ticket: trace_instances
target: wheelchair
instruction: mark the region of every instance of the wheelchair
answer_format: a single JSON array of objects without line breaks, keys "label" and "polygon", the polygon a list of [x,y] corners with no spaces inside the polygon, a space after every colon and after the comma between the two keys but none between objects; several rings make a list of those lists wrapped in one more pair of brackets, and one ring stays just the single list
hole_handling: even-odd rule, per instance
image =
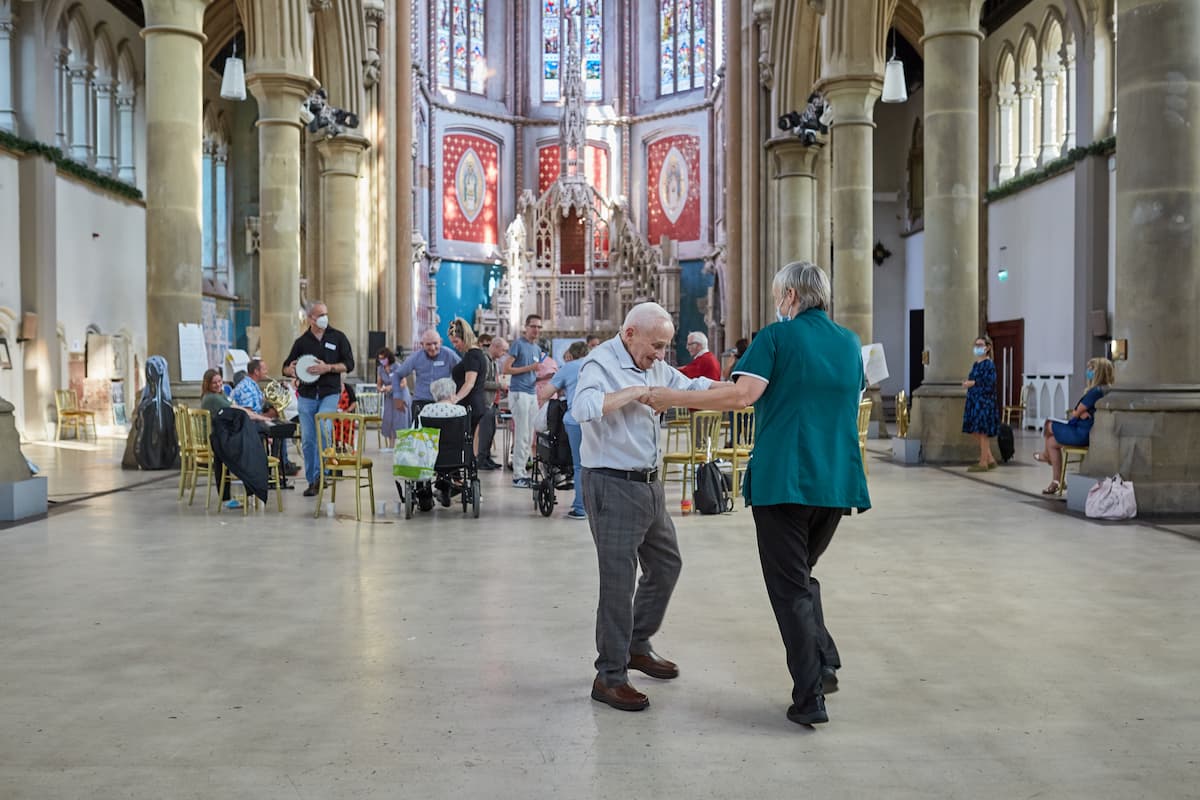
[{"label": "wheelchair", "polygon": [[537,433],[530,477],[534,506],[545,517],[550,517],[557,502],[556,490],[561,483],[575,479],[572,454],[563,418],[566,412],[566,402],[558,399],[547,401],[551,404],[547,410],[547,431]]},{"label": "wheelchair", "polygon": [[473,452],[471,415],[461,417],[420,419],[419,427],[439,429],[438,453],[434,468],[436,473],[434,478],[427,480],[396,479],[397,490],[404,502],[405,519],[412,519],[415,509],[425,512],[431,511],[439,498],[444,506],[450,506],[454,497],[459,497],[463,513],[471,513],[474,519],[479,517],[481,493],[477,467]]}]

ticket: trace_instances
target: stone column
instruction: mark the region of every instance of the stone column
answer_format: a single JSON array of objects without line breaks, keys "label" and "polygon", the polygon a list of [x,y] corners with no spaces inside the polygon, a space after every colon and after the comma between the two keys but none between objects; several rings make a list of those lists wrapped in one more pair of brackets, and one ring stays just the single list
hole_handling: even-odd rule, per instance
[{"label": "stone column", "polygon": [[922,386],[914,394],[913,418],[909,436],[922,441],[922,459],[930,463],[963,462],[979,456],[974,440],[960,431],[966,390],[961,385],[969,372],[973,358],[970,345],[979,331],[978,307],[979,151],[979,88],[974,76],[978,76],[980,43],[979,17],[982,0],[917,0],[924,18],[925,92],[925,350],[929,358]]},{"label": "stone column", "polygon": [[1035,77],[1030,73],[1026,73],[1019,76],[1018,83],[1019,117],[1019,148],[1017,168],[1017,173],[1021,174],[1036,167],[1034,132],[1034,109]]},{"label": "stone column", "polygon": [[815,263],[829,274],[831,270],[832,238],[832,147],[827,145],[821,149],[818,155],[816,167],[816,228]]},{"label": "stone column", "polygon": [[141,34],[145,42],[147,169],[146,210],[147,303],[147,354],[165,356],[172,383],[180,380],[178,323],[201,323],[201,177],[199,167],[202,140],[203,22],[205,0],[148,0],[144,3],[147,25]]},{"label": "stone column", "polygon": [[1076,147],[1077,90],[1076,77],[1076,43],[1072,41],[1065,44],[1064,48],[1065,56],[1064,65],[1066,90],[1065,115],[1065,139],[1063,147],[1063,154]]},{"label": "stone column", "polygon": [[136,183],[136,177],[134,135],[135,128],[134,121],[135,97],[131,95],[120,95],[116,98],[118,137],[118,179],[132,185]]},{"label": "stone column", "polygon": [[824,85],[825,95],[833,110],[831,133],[833,153],[832,204],[833,224],[833,309],[835,320],[857,333],[863,344],[872,343],[873,309],[873,143],[874,135],[873,108],[881,93],[882,83],[878,77],[834,78]]},{"label": "stone column", "polygon": [[70,89],[70,83],[68,69],[69,50],[60,49],[57,54],[55,60],[57,99],[55,114],[56,127],[55,134],[56,144],[63,153],[69,153],[69,136],[68,127],[69,123]]},{"label": "stone column", "polygon": [[11,45],[15,32],[15,21],[10,12],[0,10],[0,14],[5,14],[4,18],[0,18],[0,129],[12,133],[16,132],[17,120],[14,104],[13,79],[15,74],[13,67],[13,58]]},{"label": "stone column", "polygon": [[96,84],[95,90],[96,114],[96,169],[101,172],[110,175],[114,173],[116,165],[116,156],[113,145],[115,84],[110,82]]},{"label": "stone column", "polygon": [[[777,207],[774,216],[777,220],[776,269],[796,260],[815,261],[818,237],[816,201],[817,185],[817,166],[824,143],[806,145],[794,136],[776,138],[769,143],[774,164],[775,195],[777,199]],[[764,312],[771,313],[769,306]]]},{"label": "stone column", "polygon": [[1194,349],[1200,340],[1200,316],[1195,311],[1200,292],[1200,244],[1194,236],[1200,210],[1200,106],[1184,100],[1200,92],[1200,52],[1183,32],[1200,29],[1200,6],[1191,0],[1122,0],[1117,17],[1122,40],[1117,55],[1117,96],[1122,120],[1116,174],[1116,301],[1113,336],[1128,342],[1128,360],[1117,362],[1116,383],[1099,406],[1083,471],[1096,477],[1118,473],[1135,484],[1139,514],[1197,513],[1200,506],[1200,362]]},{"label": "stone column", "polygon": [[92,150],[89,133],[90,81],[92,70],[88,65],[72,65],[69,71],[69,77],[71,93],[71,117],[70,122],[71,134],[70,157],[84,164],[91,164]]},{"label": "stone column", "polygon": [[373,363],[373,354],[366,353],[365,301],[367,292],[365,265],[360,264],[359,242],[360,226],[358,197],[362,155],[369,143],[365,138],[355,135],[341,135],[320,139],[316,145],[321,164],[321,211],[323,222],[324,300],[328,307],[332,325],[343,331],[350,340],[356,362],[355,374],[374,374],[363,367]]},{"label": "stone column", "polygon": [[[396,167],[395,252],[393,258],[396,275],[396,289],[397,343],[406,348],[411,347],[417,338],[416,291],[413,281],[414,270],[413,223],[413,116],[412,13],[397,13],[395,61],[396,109],[395,153]],[[412,10],[408,0],[402,0],[405,10]]]},{"label": "stone column", "polygon": [[1058,137],[1057,101],[1059,74],[1057,67],[1051,68],[1043,66],[1042,70],[1041,91],[1041,130],[1042,138],[1039,156],[1039,166],[1044,166],[1059,157],[1061,153]]},{"label": "stone column", "polygon": [[1011,92],[1002,92],[998,97],[998,104],[999,118],[997,134],[998,147],[997,170],[996,178],[998,183],[1002,183],[1015,177],[1015,168],[1011,159],[1012,149],[1012,113],[1016,98]]},{"label": "stone column", "polygon": [[724,213],[726,230],[723,299],[726,344],[730,345],[746,334],[742,312],[742,256],[743,242],[741,217],[743,205],[742,144],[743,105],[742,94],[744,64],[742,54],[742,2],[726,2],[725,29],[727,33],[724,83],[725,143],[724,155],[725,205]]},{"label": "stone column", "polygon": [[249,74],[247,84],[258,103],[260,238],[259,251],[261,356],[276,369],[290,350],[298,330],[297,312],[300,304],[300,156],[301,138],[300,105],[316,85],[310,77],[283,73]]}]

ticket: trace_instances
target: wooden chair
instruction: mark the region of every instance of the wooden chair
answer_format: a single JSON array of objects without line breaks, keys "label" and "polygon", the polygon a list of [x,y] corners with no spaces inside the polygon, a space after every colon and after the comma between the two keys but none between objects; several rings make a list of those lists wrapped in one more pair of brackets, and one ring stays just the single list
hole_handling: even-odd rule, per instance
[{"label": "wooden chair", "polygon": [[1058,489],[1056,494],[1060,496],[1065,492],[1066,487],[1065,480],[1068,464],[1073,463],[1081,466],[1087,454],[1088,450],[1088,446],[1061,446],[1061,463],[1060,472],[1058,478]]},{"label": "wooden chair", "polygon": [[188,407],[183,404],[175,404],[174,409],[174,416],[177,439],[179,444],[180,460],[179,500],[182,500],[187,487],[191,469],[191,461],[190,426],[188,418]]},{"label": "wooden chair", "polygon": [[718,411],[697,411],[690,414],[689,438],[683,451],[664,453],[663,460],[663,469],[661,477],[665,484],[667,479],[666,468],[670,465],[680,465],[682,469],[680,478],[682,485],[681,500],[688,497],[690,484],[689,476],[694,476],[696,467],[707,462],[712,458],[715,443],[720,431],[723,413]]},{"label": "wooden chair", "polygon": [[897,434],[899,438],[907,438],[909,422],[909,409],[905,392],[902,390],[896,395],[896,406]]},{"label": "wooden chair", "polygon": [[70,426],[74,439],[80,439],[80,431],[83,430],[83,438],[96,439],[95,412],[79,408],[77,397],[73,389],[54,390],[57,415],[56,440],[62,440],[64,428]]},{"label": "wooden chair", "polygon": [[747,468],[754,443],[754,433],[755,419],[753,406],[732,412],[732,423],[730,431],[730,446],[716,449],[713,454],[717,458],[730,460],[732,467],[732,488],[734,497],[739,496],[741,479]]},{"label": "wooden chair", "polygon": [[331,501],[336,502],[337,483],[352,480],[356,496],[356,520],[361,520],[361,487],[368,486],[371,514],[375,512],[372,461],[363,455],[367,429],[362,415],[345,413],[321,413],[316,415],[316,433],[320,480],[314,517],[320,516],[324,492],[328,483],[331,493]]},{"label": "wooden chair", "polygon": [[198,477],[202,474],[206,477],[206,511],[210,508],[212,491],[215,486],[213,473],[216,462],[210,443],[211,429],[211,420],[209,412],[203,409],[187,409],[189,457],[191,466],[189,481],[190,485],[189,506],[193,505]]},{"label": "wooden chair", "polygon": [[866,444],[869,432],[869,426],[873,401],[869,399],[864,399],[859,403],[858,420],[858,427],[860,450],[864,472],[869,475],[866,454]]},{"label": "wooden chair", "polygon": [[1017,427],[1021,426],[1027,406],[1028,395],[1030,386],[1027,384],[1022,386],[1019,397],[1019,403],[1016,405],[1005,405],[1002,410],[1001,417],[1003,422],[1011,426],[1014,415],[1017,421]]},{"label": "wooden chair", "polygon": [[364,417],[365,423],[368,431],[373,430],[377,433],[377,448],[383,449],[382,426],[382,408],[383,396],[375,387],[365,386],[357,391],[357,413]]}]

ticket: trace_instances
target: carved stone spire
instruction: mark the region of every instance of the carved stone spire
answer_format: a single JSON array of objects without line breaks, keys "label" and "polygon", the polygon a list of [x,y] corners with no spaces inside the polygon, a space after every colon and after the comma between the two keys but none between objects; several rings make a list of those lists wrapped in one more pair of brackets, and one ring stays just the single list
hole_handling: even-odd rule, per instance
[{"label": "carved stone spire", "polygon": [[584,163],[586,143],[586,117],[584,105],[584,84],[582,75],[580,49],[581,45],[579,3],[565,5],[564,9],[569,15],[566,19],[567,27],[565,39],[564,84],[560,122],[559,152],[560,156],[560,185],[559,206],[564,217],[572,207],[582,212],[591,206],[592,200]]}]

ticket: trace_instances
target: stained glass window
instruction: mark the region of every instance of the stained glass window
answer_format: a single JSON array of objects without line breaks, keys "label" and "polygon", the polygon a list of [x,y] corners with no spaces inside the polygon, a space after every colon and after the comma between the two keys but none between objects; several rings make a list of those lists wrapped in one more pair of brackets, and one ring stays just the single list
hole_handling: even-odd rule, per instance
[{"label": "stained glass window", "polygon": [[437,7],[438,19],[434,45],[437,83],[444,88],[467,91],[478,94],[484,94],[487,73],[485,29],[485,0],[438,0]]},{"label": "stained glass window", "polygon": [[708,71],[707,0],[660,0],[659,30],[660,34],[660,93],[665,95],[705,86]]},{"label": "stained glass window", "polygon": [[579,37],[581,67],[584,83],[584,100],[597,101],[603,99],[603,0],[542,0],[542,100],[553,102],[562,98],[562,69],[565,62],[567,37],[573,35]]}]

